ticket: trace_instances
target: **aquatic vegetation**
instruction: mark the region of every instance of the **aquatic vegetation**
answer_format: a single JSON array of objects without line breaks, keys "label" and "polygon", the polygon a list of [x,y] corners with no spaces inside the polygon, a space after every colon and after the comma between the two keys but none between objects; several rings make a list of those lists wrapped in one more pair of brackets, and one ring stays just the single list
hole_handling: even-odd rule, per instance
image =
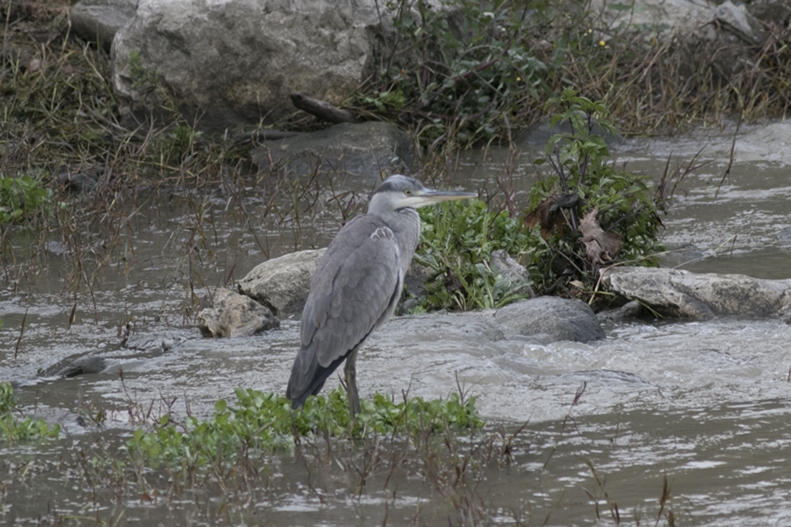
[{"label": "aquatic vegetation", "polygon": [[364,438],[376,435],[395,435],[415,436],[426,432],[433,433],[447,429],[482,428],[483,422],[475,410],[475,397],[465,398],[453,393],[448,399],[426,401],[421,398],[405,398],[401,403],[377,393],[372,400],[361,400],[361,412],[354,421],[350,417],[345,392],[337,388],[324,395],[309,397],[302,410],[292,411],[291,402],[281,395],[240,388],[235,391],[237,400],[235,405],[229,405],[224,399],[216,402],[213,415],[203,421],[191,416],[178,423],[169,415],[163,416],[150,432],[137,429],[126,445],[130,454],[154,465],[187,463],[191,466],[203,466],[223,459],[235,462],[235,455],[246,456],[252,451],[267,452],[278,449],[289,449],[306,437],[351,438]]},{"label": "aquatic vegetation", "polygon": [[18,417],[15,413],[18,402],[10,383],[2,382],[0,386],[0,441],[16,442],[58,437],[61,428],[58,424],[50,425],[45,420],[29,416]]},{"label": "aquatic vegetation", "polygon": [[0,225],[18,222],[32,218],[46,211],[47,207],[52,203],[52,190],[43,187],[40,178],[36,178],[26,175],[0,177]]}]

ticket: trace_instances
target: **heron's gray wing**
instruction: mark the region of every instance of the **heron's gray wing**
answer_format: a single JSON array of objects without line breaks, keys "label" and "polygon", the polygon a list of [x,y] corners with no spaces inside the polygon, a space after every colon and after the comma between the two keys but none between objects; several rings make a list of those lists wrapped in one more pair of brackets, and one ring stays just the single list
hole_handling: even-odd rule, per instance
[{"label": "heron's gray wing", "polygon": [[340,231],[318,263],[311,280],[311,289],[302,315],[301,328],[302,347],[297,356],[290,382],[289,393],[295,395],[308,388],[313,382],[318,370],[329,370],[324,378],[354,349],[360,345],[375,327],[388,317],[401,291],[399,251],[392,232],[380,219],[370,216],[361,216],[351,221]]}]

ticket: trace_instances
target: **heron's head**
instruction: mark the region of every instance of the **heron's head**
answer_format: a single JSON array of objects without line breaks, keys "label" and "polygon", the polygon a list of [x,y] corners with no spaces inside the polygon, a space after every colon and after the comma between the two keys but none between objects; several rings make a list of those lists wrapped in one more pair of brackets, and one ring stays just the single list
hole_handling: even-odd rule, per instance
[{"label": "heron's head", "polygon": [[379,185],[372,196],[369,206],[369,213],[375,214],[379,211],[392,211],[404,208],[418,208],[446,201],[476,198],[478,194],[469,192],[436,190],[426,188],[416,179],[401,175],[392,175]]}]

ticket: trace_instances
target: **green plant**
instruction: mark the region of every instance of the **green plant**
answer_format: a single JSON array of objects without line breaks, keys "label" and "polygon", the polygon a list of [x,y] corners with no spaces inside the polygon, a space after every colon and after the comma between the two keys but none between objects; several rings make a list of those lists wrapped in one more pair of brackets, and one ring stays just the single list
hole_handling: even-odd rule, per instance
[{"label": "green plant", "polygon": [[529,268],[536,269],[532,264],[541,243],[530,230],[525,229],[521,221],[508,215],[505,211],[491,212],[481,200],[468,203],[453,202],[420,210],[423,226],[420,245],[415,255],[415,261],[430,269],[431,274],[425,285],[426,295],[421,305],[421,309],[469,309],[498,307],[527,296],[528,280],[512,280],[503,276],[491,268],[489,262],[494,251],[501,250],[516,257]]},{"label": "green plant", "polygon": [[655,254],[663,250],[657,236],[661,224],[649,181],[645,177],[617,169],[611,157],[604,135],[617,136],[614,126],[606,119],[606,107],[579,95],[570,87],[547,103],[547,108],[556,107],[560,110],[551,120],[551,125],[559,130],[547,143],[544,157],[536,161],[536,165],[548,164],[552,171],[534,186],[530,194],[527,223],[538,225],[551,250],[544,253],[543,267],[557,279],[562,291],[574,280],[592,289],[598,277],[596,270],[611,261],[628,261],[641,265],[656,265]]},{"label": "green plant", "polygon": [[15,223],[39,214],[51,203],[51,190],[42,187],[39,179],[26,175],[14,177],[0,177],[0,224]]},{"label": "green plant", "polygon": [[416,129],[418,138],[425,143],[471,144],[477,141],[507,136],[510,123],[533,121],[532,115],[549,92],[544,63],[533,55],[527,36],[534,27],[533,16],[536,9],[544,9],[540,4],[515,7],[503,0],[497,0],[484,4],[475,0],[444,0],[439,7],[424,0],[396,0],[387,2],[386,7],[393,18],[398,40],[382,60],[380,75],[355,101],[359,110],[410,124]]},{"label": "green plant", "polygon": [[58,423],[51,426],[42,419],[26,416],[20,419],[13,414],[18,402],[10,383],[2,382],[0,386],[0,431],[7,442],[13,442],[58,437],[60,429]]},{"label": "green plant", "polygon": [[358,438],[376,434],[402,434],[411,435],[451,428],[480,428],[483,424],[476,411],[474,396],[465,400],[453,393],[447,400],[426,401],[421,398],[410,398],[398,403],[380,394],[375,394],[373,400],[361,400],[361,412],[353,422],[350,418],[345,393],[339,389],[331,390],[327,394],[309,398],[302,410],[292,411],[290,401],[280,395],[241,388],[236,390],[237,404],[233,407],[223,400],[216,402],[214,414],[204,421],[190,416],[182,423],[175,423],[170,416],[163,416],[151,432],[138,429],[127,443],[127,449],[134,455],[153,464],[186,464],[192,468],[225,461],[233,463],[237,459],[252,452],[269,452],[276,449],[293,447],[294,441],[303,436],[350,437]]}]

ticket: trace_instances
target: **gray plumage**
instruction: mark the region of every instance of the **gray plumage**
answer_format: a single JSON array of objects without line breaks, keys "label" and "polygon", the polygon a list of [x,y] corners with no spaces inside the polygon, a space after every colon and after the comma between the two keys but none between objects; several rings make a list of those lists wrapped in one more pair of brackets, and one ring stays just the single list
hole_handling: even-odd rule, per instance
[{"label": "gray plumage", "polygon": [[286,394],[295,409],[303,404],[308,396],[317,394],[333,371],[346,359],[345,371],[351,415],[359,413],[359,400],[356,387],[356,352],[368,336],[391,316],[400,298],[405,275],[419,240],[420,220],[417,208],[442,201],[473,198],[476,194],[426,189],[418,180],[395,174],[386,180],[375,190],[370,200],[367,214],[354,218],[341,229],[320,260],[311,278],[311,289],[303,311],[301,323],[301,346],[294,363]]}]

